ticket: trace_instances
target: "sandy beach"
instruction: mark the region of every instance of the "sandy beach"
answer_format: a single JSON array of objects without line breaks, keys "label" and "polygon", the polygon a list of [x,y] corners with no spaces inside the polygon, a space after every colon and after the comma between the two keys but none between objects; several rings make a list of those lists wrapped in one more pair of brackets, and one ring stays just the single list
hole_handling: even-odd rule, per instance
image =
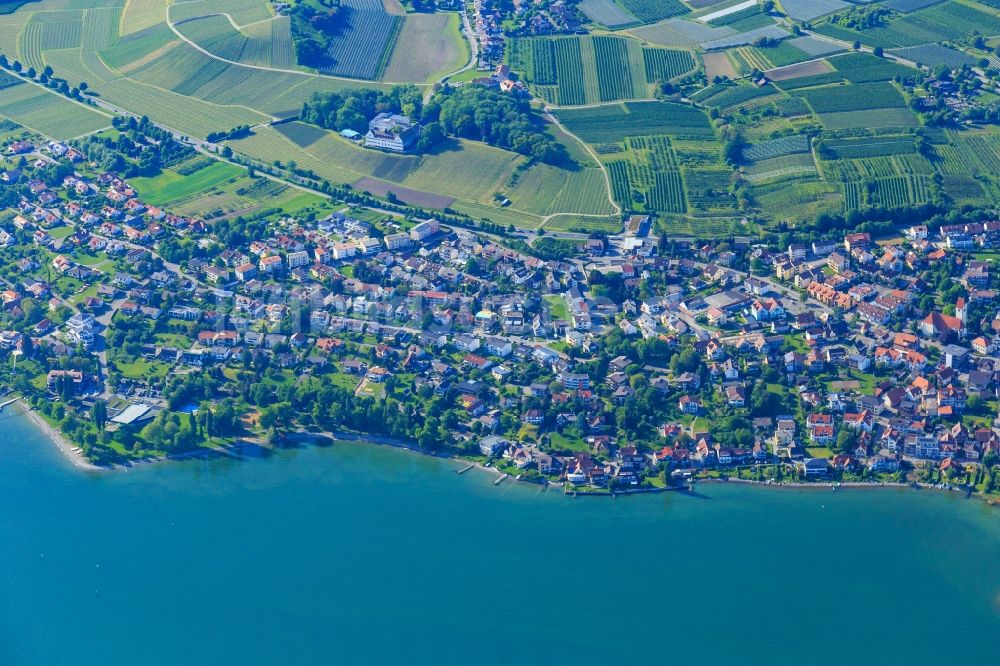
[{"label": "sandy beach", "polygon": [[105,470],[105,468],[95,465],[87,460],[65,436],[53,427],[19,399],[13,404],[32,421],[35,426],[49,437],[68,460],[76,467],[86,470]]}]

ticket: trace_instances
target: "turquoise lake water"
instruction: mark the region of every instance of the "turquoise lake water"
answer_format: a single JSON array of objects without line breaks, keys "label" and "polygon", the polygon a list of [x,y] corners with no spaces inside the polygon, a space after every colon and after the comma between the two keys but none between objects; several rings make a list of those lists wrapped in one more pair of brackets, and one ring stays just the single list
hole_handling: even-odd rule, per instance
[{"label": "turquoise lake water", "polygon": [[517,484],[492,485],[493,476],[477,471],[455,475],[456,463],[357,443],[295,449],[255,460],[191,461],[143,466],[126,472],[86,473],[75,470],[23,416],[8,411],[0,415],[0,664],[350,664],[354,663],[745,664],[997,664],[1000,629],[1000,511],[937,492],[908,490],[800,491],[703,484],[696,495],[667,494],[609,499],[575,499]]}]

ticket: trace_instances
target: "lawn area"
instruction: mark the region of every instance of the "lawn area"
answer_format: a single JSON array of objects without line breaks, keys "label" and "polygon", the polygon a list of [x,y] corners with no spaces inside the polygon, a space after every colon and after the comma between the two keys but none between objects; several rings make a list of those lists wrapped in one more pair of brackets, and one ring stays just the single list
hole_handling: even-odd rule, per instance
[{"label": "lawn area", "polygon": [[774,393],[778,395],[783,395],[788,393],[789,391],[788,387],[780,384],[773,383],[769,383],[765,385],[769,392]]},{"label": "lawn area", "polygon": [[166,333],[159,333],[155,335],[157,344],[168,347],[172,347],[182,349],[186,349],[190,347],[191,341],[188,337],[180,334]]},{"label": "lawn area", "polygon": [[549,312],[553,319],[560,320],[568,320],[569,316],[568,309],[565,301],[562,296],[554,294],[548,294],[543,297],[547,305]]},{"label": "lawn area", "polygon": [[92,297],[96,296],[98,291],[98,285],[95,284],[89,287],[85,290],[79,293],[74,295],[69,301],[76,304],[82,303],[85,298]]},{"label": "lawn area", "polygon": [[845,377],[843,374],[837,376],[829,375],[832,378],[826,382],[826,389],[831,392],[858,389],[862,394],[871,395],[874,393],[874,387],[878,380],[873,374],[864,373],[854,369],[849,369]]},{"label": "lawn area", "polygon": [[156,206],[162,206],[200,193],[204,193],[229,180],[244,175],[246,170],[228,163],[217,161],[187,176],[183,176],[173,171],[163,171],[160,175],[150,178],[135,178],[130,181],[146,202]]},{"label": "lawn area", "polygon": [[270,386],[283,386],[291,383],[295,380],[296,376],[291,370],[282,370],[279,377],[276,377],[272,374],[266,374],[262,382]]},{"label": "lawn area", "polygon": [[382,384],[363,379],[354,393],[359,396],[381,399],[385,398],[385,389]]},{"label": "lawn area", "polygon": [[807,457],[822,458],[826,459],[834,457],[833,451],[827,447],[806,447]]},{"label": "lawn area", "polygon": [[84,266],[93,266],[105,262],[108,258],[106,254],[102,252],[96,255],[87,253],[77,250],[73,255],[73,260]]},{"label": "lawn area", "polygon": [[564,449],[579,452],[589,452],[589,447],[583,439],[578,437],[569,437],[557,432],[553,432],[550,436],[551,447],[558,449]]},{"label": "lawn area", "polygon": [[995,252],[985,251],[983,252],[976,252],[971,254],[971,256],[974,260],[989,262],[1000,263],[1000,252]]},{"label": "lawn area", "polygon": [[353,392],[360,382],[356,376],[343,373],[335,373],[328,376],[329,380],[333,385],[348,391],[352,391]]},{"label": "lawn area", "polygon": [[48,235],[55,239],[59,240],[65,238],[73,233],[73,228],[70,226],[62,226],[55,228],[48,230]]},{"label": "lawn area", "polygon": [[171,368],[168,364],[141,358],[131,362],[126,362],[116,359],[115,363],[122,376],[129,379],[145,379],[153,377],[158,378],[164,377],[169,373]]},{"label": "lawn area", "polygon": [[804,354],[809,352],[810,350],[804,339],[799,335],[789,335],[785,337],[785,341],[796,351]]},{"label": "lawn area", "polygon": [[284,214],[291,215],[309,207],[317,205],[327,204],[329,200],[318,195],[303,191],[300,191],[296,194],[289,194],[287,199],[281,202],[280,206]]}]

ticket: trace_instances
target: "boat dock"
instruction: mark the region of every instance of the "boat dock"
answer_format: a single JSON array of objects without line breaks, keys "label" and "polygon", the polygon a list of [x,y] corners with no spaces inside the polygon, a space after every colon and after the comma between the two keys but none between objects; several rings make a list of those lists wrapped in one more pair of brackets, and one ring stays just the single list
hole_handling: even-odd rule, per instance
[{"label": "boat dock", "polygon": [[475,467],[475,463],[473,463],[461,469],[457,470],[456,471],[457,474],[463,474],[472,469]]},{"label": "boat dock", "polygon": [[14,398],[1,403],[0,404],[0,411],[1,411],[6,407],[16,402],[18,398]]},{"label": "boat dock", "polygon": [[494,481],[492,485],[498,485],[508,478],[510,475],[505,473]]}]

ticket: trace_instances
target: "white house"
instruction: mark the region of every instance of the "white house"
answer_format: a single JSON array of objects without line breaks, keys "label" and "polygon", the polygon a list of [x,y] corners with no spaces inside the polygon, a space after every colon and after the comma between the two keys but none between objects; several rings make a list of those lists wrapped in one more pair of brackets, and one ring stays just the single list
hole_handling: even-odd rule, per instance
[{"label": "white house", "polygon": [[407,116],[382,112],[369,122],[369,129],[364,138],[364,143],[366,147],[382,149],[397,152],[404,152],[410,149],[418,140],[420,132],[420,125],[414,122]]}]

